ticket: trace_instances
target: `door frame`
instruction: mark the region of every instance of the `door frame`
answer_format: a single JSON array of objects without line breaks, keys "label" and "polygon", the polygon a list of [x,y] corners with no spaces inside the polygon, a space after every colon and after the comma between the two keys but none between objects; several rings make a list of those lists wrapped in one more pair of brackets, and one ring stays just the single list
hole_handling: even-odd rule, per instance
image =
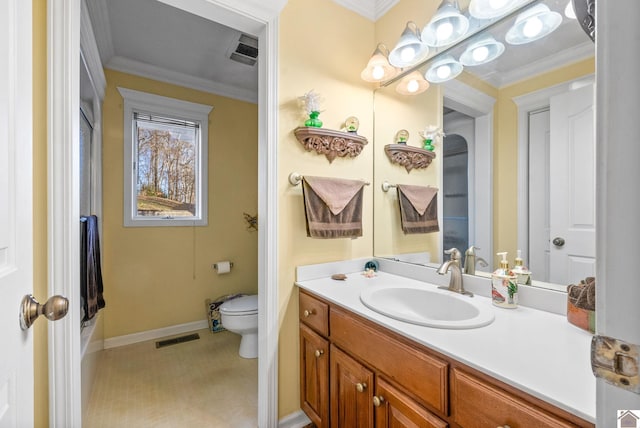
[{"label": "door frame", "polygon": [[550,97],[569,91],[576,86],[595,82],[595,75],[591,73],[574,79],[513,98],[517,108],[518,145],[517,178],[518,193],[517,204],[517,246],[521,251],[523,260],[529,260],[529,217],[528,213],[529,189],[529,158],[528,154],[529,146],[529,113],[550,106]]},{"label": "door frame", "polygon": [[[79,79],[81,0],[47,1],[48,133],[48,294],[62,294],[69,298],[71,310],[63,322],[49,323],[49,421],[51,427],[81,426],[81,374],[79,278]],[[259,338],[258,387],[259,391],[258,416],[259,426],[276,426],[278,418],[278,325],[277,224],[277,142],[278,106],[277,102],[278,50],[278,15],[287,0],[272,1],[267,4],[257,1],[236,2],[232,0],[159,0],[206,18],[220,22],[259,37],[260,60],[259,65],[258,116],[259,142],[258,165],[258,205],[259,223],[258,242]]]}]

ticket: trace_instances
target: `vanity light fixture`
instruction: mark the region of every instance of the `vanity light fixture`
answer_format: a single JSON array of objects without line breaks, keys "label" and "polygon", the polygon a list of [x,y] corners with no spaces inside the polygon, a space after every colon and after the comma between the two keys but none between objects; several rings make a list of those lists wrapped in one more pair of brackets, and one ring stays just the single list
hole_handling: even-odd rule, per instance
[{"label": "vanity light fixture", "polygon": [[493,19],[504,15],[524,2],[521,0],[471,0],[469,7],[469,14],[476,19]]},{"label": "vanity light fixture", "polygon": [[421,36],[422,41],[429,46],[438,47],[446,46],[454,43],[459,40],[466,34],[469,27],[469,21],[467,17],[460,12],[459,6],[457,0],[443,0],[432,18],[422,31]]},{"label": "vanity light fixture", "polygon": [[421,93],[427,90],[429,86],[429,82],[424,78],[420,72],[416,70],[412,72],[406,76],[402,78],[396,87],[397,92],[403,95],[416,95]]},{"label": "vanity light fixture", "polygon": [[577,19],[575,11],[573,4],[573,0],[568,0],[568,2],[566,6],[564,11],[564,15],[569,19]]},{"label": "vanity light fixture", "polygon": [[396,76],[399,70],[394,67],[389,63],[388,58],[389,52],[385,44],[379,43],[368,62],[367,66],[365,68],[361,73],[361,78],[366,81],[371,82],[378,82],[390,79]]},{"label": "vanity light fixture", "polygon": [[537,4],[519,14],[514,24],[507,32],[505,39],[509,44],[518,45],[529,43],[541,39],[557,29],[562,21],[562,17],[559,12],[552,11],[544,4]]},{"label": "vanity light fixture", "polygon": [[417,26],[414,22],[410,21],[403,32],[399,41],[389,55],[389,62],[394,66],[400,68],[406,68],[412,66],[425,58],[429,52],[428,46],[421,41]]},{"label": "vanity light fixture", "polygon": [[431,83],[441,83],[456,78],[463,70],[463,66],[450,55],[448,55],[431,64],[424,77]]},{"label": "vanity light fixture", "polygon": [[504,44],[495,40],[492,36],[485,36],[470,44],[463,53],[460,58],[460,63],[466,66],[475,66],[484,64],[494,60],[504,53],[505,48]]}]

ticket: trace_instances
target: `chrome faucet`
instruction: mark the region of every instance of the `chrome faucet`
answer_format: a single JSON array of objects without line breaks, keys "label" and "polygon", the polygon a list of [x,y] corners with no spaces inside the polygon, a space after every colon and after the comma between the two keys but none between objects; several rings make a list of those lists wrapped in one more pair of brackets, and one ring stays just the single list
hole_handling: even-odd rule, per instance
[{"label": "chrome faucet", "polygon": [[472,245],[465,252],[465,258],[463,272],[466,274],[475,275],[476,264],[479,263],[483,267],[489,266],[485,259],[476,256],[475,250],[481,249]]},{"label": "chrome faucet", "polygon": [[464,290],[463,283],[462,272],[460,265],[461,254],[459,250],[455,248],[450,249],[445,251],[445,254],[450,254],[450,260],[445,262],[438,268],[437,273],[443,275],[450,271],[450,282],[448,287],[441,286],[437,288],[444,289],[461,294],[466,295],[473,296],[473,293]]}]

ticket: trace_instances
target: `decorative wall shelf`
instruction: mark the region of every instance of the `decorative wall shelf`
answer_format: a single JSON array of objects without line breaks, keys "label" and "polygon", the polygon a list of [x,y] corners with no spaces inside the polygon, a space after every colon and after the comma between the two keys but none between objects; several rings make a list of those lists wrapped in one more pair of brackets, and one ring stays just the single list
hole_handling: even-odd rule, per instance
[{"label": "decorative wall shelf", "polygon": [[307,151],[315,150],[319,154],[324,154],[330,163],[337,157],[355,157],[360,154],[364,146],[368,143],[367,139],[354,133],[314,127],[299,127],[294,130],[294,133],[299,142],[304,146]]},{"label": "decorative wall shelf", "polygon": [[405,144],[390,144],[385,146],[385,152],[387,156],[392,163],[396,163],[406,168],[407,172],[409,172],[413,169],[419,169],[428,167],[436,156],[435,153],[418,147],[408,146]]}]

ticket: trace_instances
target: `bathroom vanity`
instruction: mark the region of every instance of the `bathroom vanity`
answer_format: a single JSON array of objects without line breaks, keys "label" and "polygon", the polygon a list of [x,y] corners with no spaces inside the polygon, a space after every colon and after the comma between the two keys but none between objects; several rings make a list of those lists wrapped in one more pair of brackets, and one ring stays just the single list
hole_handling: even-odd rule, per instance
[{"label": "bathroom vanity", "polygon": [[[396,320],[379,314],[360,303],[360,293],[368,287],[389,283],[436,287],[432,285],[379,271],[374,278],[367,278],[355,271],[344,281],[335,281],[327,277],[299,281],[300,355],[300,406],[317,427],[373,427],[402,426],[475,428],[480,427],[592,427],[595,419],[595,382],[588,366],[589,335],[568,324],[562,316],[524,307],[513,310],[495,308],[495,322],[482,328],[453,330],[420,326]],[[478,304],[491,305],[489,298],[477,296]]]}]

